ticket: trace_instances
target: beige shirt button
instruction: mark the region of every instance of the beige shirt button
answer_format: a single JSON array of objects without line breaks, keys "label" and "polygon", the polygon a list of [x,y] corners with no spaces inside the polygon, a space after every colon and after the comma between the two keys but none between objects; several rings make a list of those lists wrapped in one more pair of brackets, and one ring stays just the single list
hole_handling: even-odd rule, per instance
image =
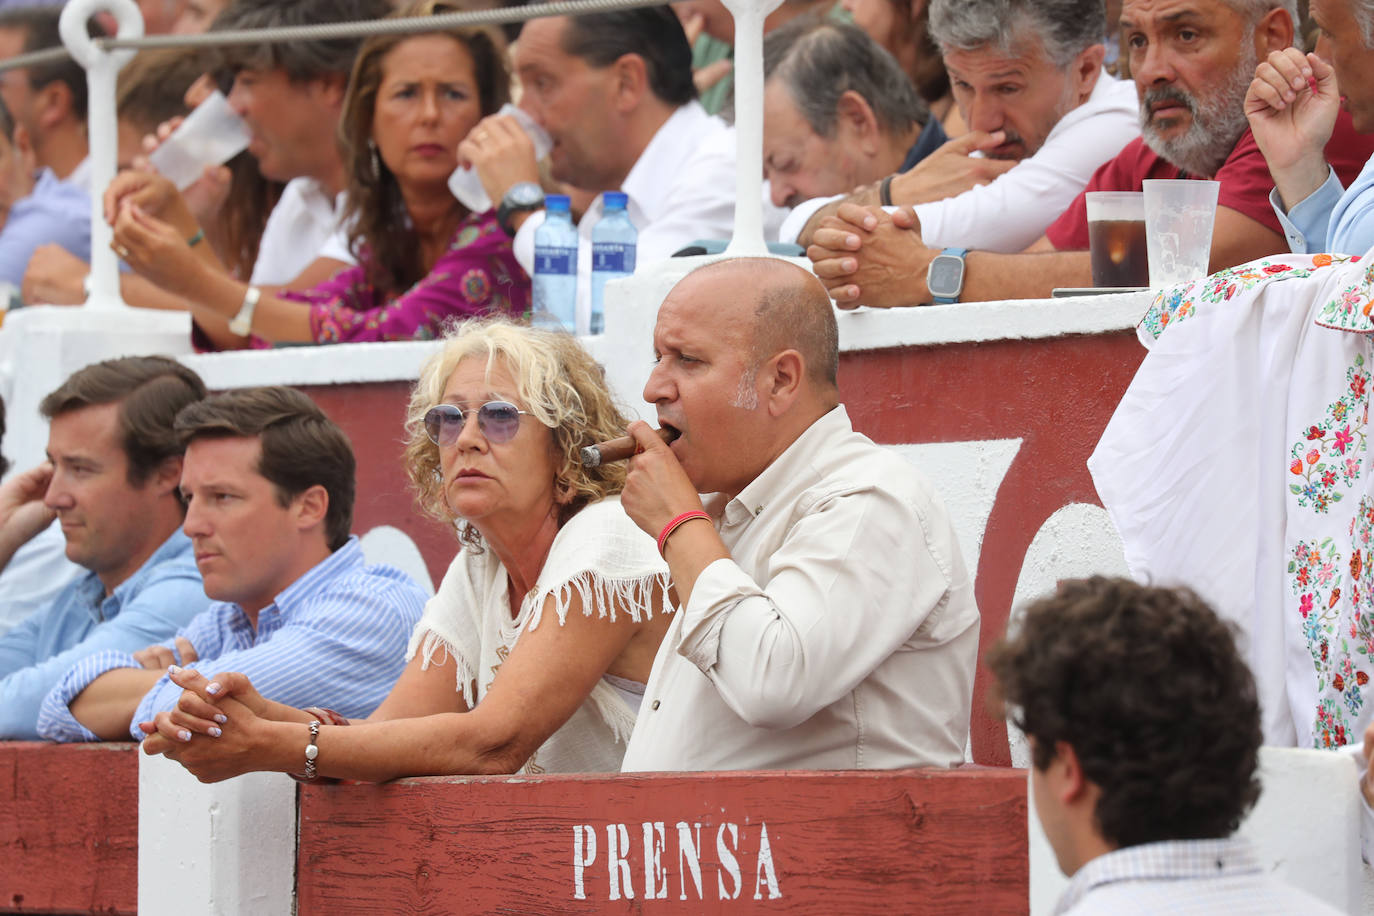
[{"label": "beige shirt button", "polygon": [[659,709],[660,705],[660,700],[655,700],[652,704],[651,709],[655,711]]}]

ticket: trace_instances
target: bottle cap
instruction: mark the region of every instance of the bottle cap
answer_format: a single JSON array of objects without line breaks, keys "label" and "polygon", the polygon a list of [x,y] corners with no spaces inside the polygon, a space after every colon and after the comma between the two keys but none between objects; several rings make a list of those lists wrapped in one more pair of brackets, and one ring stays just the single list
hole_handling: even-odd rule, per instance
[{"label": "bottle cap", "polygon": [[624,209],[627,205],[627,197],[626,193],[618,191],[607,191],[603,193],[603,207],[606,209]]},{"label": "bottle cap", "polygon": [[550,194],[545,196],[545,209],[550,212],[570,212],[570,197],[567,195],[555,194]]}]

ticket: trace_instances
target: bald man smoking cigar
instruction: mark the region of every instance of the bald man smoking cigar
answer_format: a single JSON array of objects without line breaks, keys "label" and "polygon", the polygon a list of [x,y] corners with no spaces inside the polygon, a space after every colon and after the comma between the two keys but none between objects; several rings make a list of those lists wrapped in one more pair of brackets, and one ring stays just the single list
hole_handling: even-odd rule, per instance
[{"label": "bald man smoking cigar", "polygon": [[837,334],[833,310],[824,288],[810,273],[779,259],[732,259],[693,271],[670,292],[659,312],[653,338],[657,361],[643,395],[657,407],[659,426],[679,433],[668,445],[645,422],[630,425],[642,452],[632,457],[622,504],[635,523],[656,538],[668,562],[680,608],[658,652],[623,766],[626,771],[811,768],[841,769],[955,765],[964,759],[978,636],[978,610],[952,527],[931,486],[914,467],[853,430],[836,388]]}]

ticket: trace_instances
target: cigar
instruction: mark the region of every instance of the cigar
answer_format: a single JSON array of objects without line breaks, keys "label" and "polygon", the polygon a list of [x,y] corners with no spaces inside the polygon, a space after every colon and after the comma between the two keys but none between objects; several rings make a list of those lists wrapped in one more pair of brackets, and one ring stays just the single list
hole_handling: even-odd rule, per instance
[{"label": "cigar", "polygon": [[[595,468],[607,463],[612,463],[629,459],[639,451],[637,440],[632,436],[627,435],[581,449],[581,464],[587,468]],[[677,430],[669,428],[661,428],[653,431],[667,444],[673,442],[680,434]]]}]

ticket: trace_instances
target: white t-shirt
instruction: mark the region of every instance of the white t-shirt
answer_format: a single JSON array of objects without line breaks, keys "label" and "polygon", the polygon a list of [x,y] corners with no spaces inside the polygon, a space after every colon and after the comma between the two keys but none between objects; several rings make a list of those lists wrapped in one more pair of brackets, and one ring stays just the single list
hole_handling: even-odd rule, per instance
[{"label": "white t-shirt", "polygon": [[345,246],[343,252],[325,254],[322,250],[337,228],[338,216],[343,210],[343,193],[332,199],[316,179],[301,177],[289,181],[267,221],[250,281],[252,285],[280,286],[290,282],[319,257],[330,257],[352,265],[355,261]]}]

